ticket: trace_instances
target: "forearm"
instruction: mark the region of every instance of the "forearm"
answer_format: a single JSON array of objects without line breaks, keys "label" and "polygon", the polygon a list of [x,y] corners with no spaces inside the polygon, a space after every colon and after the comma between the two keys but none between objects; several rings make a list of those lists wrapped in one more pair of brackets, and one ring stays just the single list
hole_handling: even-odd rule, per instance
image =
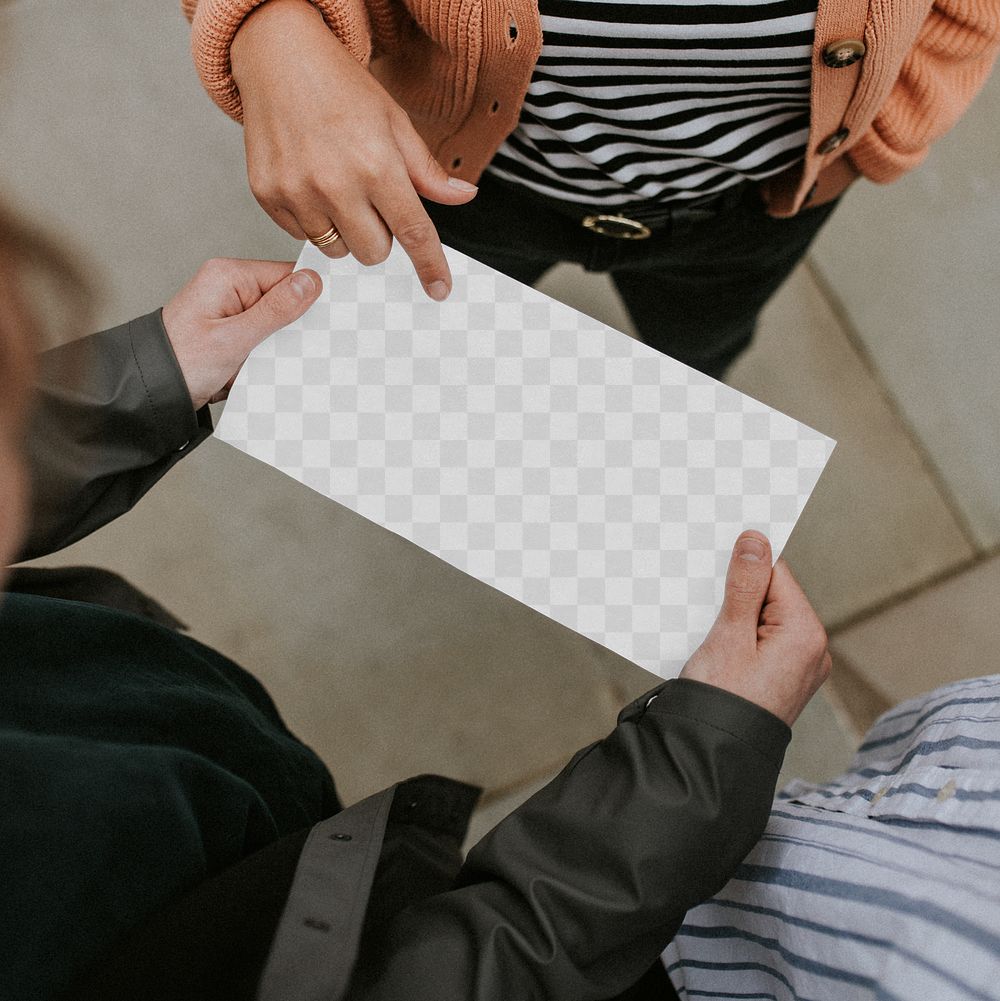
[{"label": "forearm", "polygon": [[580,753],[558,777],[505,820],[471,851],[457,888],[405,911],[396,918],[377,954],[364,964],[352,997],[372,1001],[406,996],[414,1001],[493,1001],[512,997],[566,999],[607,998],[627,988],[650,966],[677,930],[687,909],[718,891],[763,831],[789,730],[781,721],[746,701],[695,681],[670,681],[647,710],[641,703],[629,708],[611,736]]},{"label": "forearm", "polygon": [[230,60],[234,82],[241,91],[247,84],[248,78],[262,67],[269,46],[276,41],[286,46],[298,31],[307,31],[323,23],[321,11],[308,0],[267,0],[249,12],[234,35],[230,48]]},{"label": "forearm", "polygon": [[[308,64],[317,51],[335,58],[327,70],[323,85],[338,93],[338,72],[356,70],[356,61],[366,61],[367,53],[361,56],[353,53],[336,32],[330,33],[320,9],[308,0],[268,0],[250,12],[233,38],[230,49],[230,62],[232,79],[239,96],[241,112],[252,115],[255,105],[266,104],[274,95],[288,88],[288,59],[293,58]],[[298,100],[308,100],[316,95],[314,79],[310,96],[299,94]]]},{"label": "forearm", "polygon": [[20,559],[33,558],[69,545],[130,509],[171,466],[211,433],[211,419],[207,407],[196,413],[158,312],[52,350],[42,356],[35,413],[27,444],[32,480],[31,528]]},{"label": "forearm", "polygon": [[228,115],[240,122],[244,117],[239,81],[234,76],[246,78],[260,62],[260,53],[263,43],[280,48],[287,58],[295,58],[299,32],[310,28],[310,21],[318,14],[351,55],[360,62],[367,63],[371,55],[372,33],[365,0],[214,0],[182,0],[182,10],[192,22],[192,49],[197,72],[210,97]]}]

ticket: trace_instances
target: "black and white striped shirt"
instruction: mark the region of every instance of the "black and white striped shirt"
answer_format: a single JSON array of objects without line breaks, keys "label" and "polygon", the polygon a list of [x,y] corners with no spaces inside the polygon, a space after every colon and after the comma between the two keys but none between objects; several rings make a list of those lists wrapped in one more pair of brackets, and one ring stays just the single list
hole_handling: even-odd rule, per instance
[{"label": "black and white striped shirt", "polygon": [[811,53],[817,0],[725,0],[721,3],[596,0],[540,0],[544,44],[521,113],[519,126],[497,153],[489,169],[499,176],[561,200],[594,205],[702,197],[748,178],[758,180],[782,170],[804,156],[808,132]]}]

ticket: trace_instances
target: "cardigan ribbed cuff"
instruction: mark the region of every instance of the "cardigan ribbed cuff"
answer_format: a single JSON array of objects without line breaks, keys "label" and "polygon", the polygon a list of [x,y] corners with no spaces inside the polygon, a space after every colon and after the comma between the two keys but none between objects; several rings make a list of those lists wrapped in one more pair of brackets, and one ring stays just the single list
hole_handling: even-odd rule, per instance
[{"label": "cardigan ribbed cuff", "polygon": [[[267,0],[182,0],[182,9],[192,22],[191,46],[196,69],[203,85],[211,98],[227,115],[242,124],[243,118],[242,101],[232,73],[230,51],[234,38],[247,17]],[[371,55],[371,34],[364,0],[303,0],[318,8],[327,25],[351,54],[363,64],[367,64]],[[294,58],[292,39],[289,41],[289,57]]]}]

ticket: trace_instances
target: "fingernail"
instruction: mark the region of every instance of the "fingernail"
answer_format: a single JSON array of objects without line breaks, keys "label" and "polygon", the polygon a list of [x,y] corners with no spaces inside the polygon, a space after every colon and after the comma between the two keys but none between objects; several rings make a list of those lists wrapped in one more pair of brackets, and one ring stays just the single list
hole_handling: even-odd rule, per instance
[{"label": "fingernail", "polygon": [[315,290],[315,283],[311,275],[306,272],[301,271],[295,273],[291,276],[290,283],[292,287],[302,298],[312,294]]},{"label": "fingernail", "polygon": [[763,542],[755,537],[741,537],[737,547],[737,556],[748,561],[759,561],[764,558],[766,551],[766,547]]},{"label": "fingernail", "polygon": [[436,281],[426,286],[426,292],[432,299],[439,302],[443,301],[448,297],[449,291],[445,282],[441,281]]},{"label": "fingernail", "polygon": [[477,186],[457,177],[449,177],[448,184],[463,192],[475,192],[479,190]]}]

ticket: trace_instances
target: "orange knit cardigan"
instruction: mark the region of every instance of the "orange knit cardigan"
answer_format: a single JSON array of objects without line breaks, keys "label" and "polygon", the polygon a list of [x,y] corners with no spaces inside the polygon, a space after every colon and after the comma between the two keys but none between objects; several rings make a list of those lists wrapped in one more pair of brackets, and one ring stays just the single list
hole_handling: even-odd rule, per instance
[{"label": "orange knit cardigan", "polygon": [[[771,214],[784,217],[796,213],[818,189],[824,200],[846,187],[858,172],[875,182],[890,182],[922,162],[932,142],[951,128],[985,82],[1000,47],[1000,0],[819,0],[812,65],[810,138],[805,160],[762,185]],[[516,123],[543,42],[537,0],[311,0],[347,49],[368,67],[410,116],[439,161],[452,173],[474,183]],[[241,102],[230,71],[229,47],[245,16],[264,0],[181,0],[182,10],[193,21],[192,46],[198,72],[211,97],[229,116],[241,120]],[[844,38],[864,41],[864,57],[850,66],[829,67],[822,58],[827,45]]]}]

